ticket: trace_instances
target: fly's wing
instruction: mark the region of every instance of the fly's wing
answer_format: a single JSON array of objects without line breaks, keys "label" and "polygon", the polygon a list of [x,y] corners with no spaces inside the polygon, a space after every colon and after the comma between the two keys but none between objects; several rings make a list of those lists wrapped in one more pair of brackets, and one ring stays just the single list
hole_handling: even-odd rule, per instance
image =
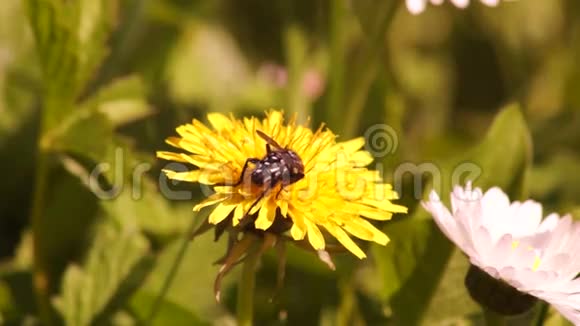
[{"label": "fly's wing", "polygon": [[256,133],[269,144],[274,147],[280,150],[283,150],[284,148],[280,146],[277,142],[263,132],[259,130],[256,130]]}]

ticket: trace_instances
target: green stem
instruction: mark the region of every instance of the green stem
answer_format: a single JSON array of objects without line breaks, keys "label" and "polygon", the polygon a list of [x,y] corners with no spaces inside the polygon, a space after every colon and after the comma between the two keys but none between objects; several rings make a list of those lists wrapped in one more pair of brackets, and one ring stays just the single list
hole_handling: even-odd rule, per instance
[{"label": "green stem", "polygon": [[356,310],[357,310],[355,294],[355,290],[353,284],[353,279],[352,275],[346,275],[340,278],[339,281],[338,288],[340,292],[340,305],[337,313],[336,324],[340,326],[352,325],[357,313]]},{"label": "green stem", "polygon": [[346,46],[345,26],[348,10],[346,1],[337,0],[330,2],[331,9],[330,22],[330,49],[331,53],[330,57],[329,86],[326,117],[326,121],[331,129],[339,131],[342,126],[343,115],[336,113],[340,112],[343,102],[345,70],[345,44]]},{"label": "green stem", "polygon": [[244,261],[242,273],[238,289],[237,308],[237,320],[239,326],[251,326],[253,323],[253,300],[255,284],[255,276],[257,264],[260,256],[258,248],[252,248],[248,253]]},{"label": "green stem", "polygon": [[366,8],[360,3],[355,5],[355,9],[362,28],[365,32],[367,36],[366,42],[355,62],[357,74],[353,76],[351,95],[345,101],[345,113],[343,133],[346,139],[351,138],[356,134],[360,122],[360,118],[366,102],[369,90],[376,76],[381,60],[379,60],[381,54],[384,58],[388,53],[385,49],[385,35],[397,9],[398,5],[398,1],[383,1],[378,8],[374,7]]},{"label": "green stem", "polygon": [[545,320],[548,313],[549,307],[549,305],[545,303],[541,303],[536,309],[535,320],[532,324],[536,326],[540,326],[544,325]]},{"label": "green stem", "polygon": [[162,303],[171,287],[172,284],[184,258],[190,243],[192,234],[193,234],[197,225],[196,219],[192,219],[190,226],[183,239],[176,257],[166,278],[165,279],[159,294],[156,299],[152,306],[148,316],[147,317],[145,325],[152,325],[157,314],[158,313]]},{"label": "green stem", "polygon": [[484,314],[485,324],[491,326],[506,326],[509,324],[507,320],[507,317],[500,315],[488,309],[484,309]]},{"label": "green stem", "polygon": [[307,45],[304,33],[297,25],[291,24],[287,28],[285,37],[288,75],[289,82],[288,80],[287,98],[286,100],[289,111],[298,114],[299,121],[303,121],[310,115],[308,112],[309,107],[306,98],[303,93],[302,84],[303,73],[306,61],[307,53]]},{"label": "green stem", "polygon": [[345,123],[344,130],[345,139],[353,138],[357,133],[357,129],[358,129],[362,112],[366,103],[368,92],[376,76],[378,63],[376,62],[375,58],[370,58],[367,60],[360,60],[365,62],[359,71],[359,76],[356,83],[354,83],[352,93],[345,106],[346,119],[344,118]]},{"label": "green stem", "polygon": [[39,316],[44,325],[50,325],[54,322],[50,300],[50,281],[48,267],[43,254],[43,240],[42,236],[43,232],[43,220],[48,179],[49,170],[48,163],[48,154],[41,149],[40,140],[39,141],[39,147],[37,151],[37,157],[35,177],[35,187],[31,215],[31,223],[33,238],[34,266],[34,285],[37,305]]}]

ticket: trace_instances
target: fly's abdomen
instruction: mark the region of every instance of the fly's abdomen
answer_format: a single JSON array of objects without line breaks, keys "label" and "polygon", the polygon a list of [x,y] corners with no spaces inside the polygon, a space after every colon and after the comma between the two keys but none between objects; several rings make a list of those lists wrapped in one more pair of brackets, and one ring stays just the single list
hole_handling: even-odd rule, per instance
[{"label": "fly's abdomen", "polygon": [[251,174],[252,183],[256,185],[262,185],[266,186],[273,187],[279,183],[283,178],[283,174],[286,169],[282,162],[274,161],[269,161],[266,159],[261,161]]}]

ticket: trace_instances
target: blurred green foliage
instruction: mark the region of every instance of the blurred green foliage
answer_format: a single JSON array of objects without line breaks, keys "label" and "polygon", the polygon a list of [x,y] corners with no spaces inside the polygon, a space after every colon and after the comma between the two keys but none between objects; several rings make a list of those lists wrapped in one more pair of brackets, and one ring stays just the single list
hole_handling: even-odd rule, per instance
[{"label": "blurred green foliage", "polygon": [[[192,195],[172,202],[160,192],[159,174],[162,163],[154,160],[154,151],[167,149],[163,141],[179,125],[214,111],[261,115],[266,108],[282,108],[315,126],[324,122],[344,139],[361,135],[379,122],[396,130],[397,150],[375,160],[385,179],[398,182],[396,172],[402,163],[433,163],[442,171],[440,194],[450,190],[452,172],[462,162],[470,162],[482,169],[474,184],[486,188],[498,184],[514,198],[533,198],[542,202],[546,211],[580,213],[578,177],[574,173],[580,162],[580,3],[576,0],[506,2],[492,9],[475,2],[465,11],[446,4],[414,17],[407,12],[403,0],[312,1],[60,0],[3,0],[0,18],[0,163],[3,173],[0,197],[0,324],[136,325],[144,322],[177,254],[179,245],[191,222],[202,220],[190,208],[203,197],[198,185],[171,185]],[[269,302],[276,285],[276,256],[272,253],[263,259],[257,279],[256,316],[257,324],[348,325],[476,325],[481,323],[481,311],[461,286],[468,261],[451,245],[417,203],[437,183],[418,172],[405,174],[398,190],[411,212],[383,225],[392,242],[387,246],[370,245],[370,258],[362,262],[347,255],[336,255],[337,272],[330,271],[311,254],[289,247],[287,277],[277,301]],[[226,280],[223,304],[215,303],[212,293],[217,261],[226,244],[213,242],[211,234],[193,240],[155,322],[160,325],[233,324],[236,270]],[[538,307],[544,325],[563,325],[563,319],[552,310]]]}]

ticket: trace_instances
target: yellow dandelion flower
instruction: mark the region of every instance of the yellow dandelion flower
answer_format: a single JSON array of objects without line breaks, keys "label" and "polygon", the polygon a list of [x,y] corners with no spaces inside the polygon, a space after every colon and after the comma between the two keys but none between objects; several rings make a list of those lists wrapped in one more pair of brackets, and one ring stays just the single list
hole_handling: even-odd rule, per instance
[{"label": "yellow dandelion flower", "polygon": [[[343,246],[359,258],[364,258],[365,254],[350,236],[385,245],[390,239],[367,220],[389,220],[393,213],[405,213],[408,209],[390,202],[398,198],[391,185],[383,183],[378,172],[366,168],[374,159],[363,147],[365,142],[363,137],[344,142],[336,142],[336,135],[329,130],[322,127],[314,131],[305,126],[296,123],[295,117],[286,123],[281,111],[269,111],[263,120],[253,117],[240,120],[218,113],[210,113],[208,117],[211,129],[196,119],[176,129],[179,136],[166,139],[168,144],[183,151],[180,152],[158,152],[157,156],[162,159],[190,164],[198,168],[187,172],[164,170],[169,179],[200,183],[211,187],[215,192],[193,209],[197,211],[206,206],[214,206],[207,221],[211,224],[230,227],[287,236],[296,241],[307,240],[313,249],[323,251],[326,246],[325,234],[333,236]],[[290,170],[288,159],[283,158],[282,162],[265,160],[269,153],[289,151],[295,154],[303,167],[303,177],[298,169]]]}]

